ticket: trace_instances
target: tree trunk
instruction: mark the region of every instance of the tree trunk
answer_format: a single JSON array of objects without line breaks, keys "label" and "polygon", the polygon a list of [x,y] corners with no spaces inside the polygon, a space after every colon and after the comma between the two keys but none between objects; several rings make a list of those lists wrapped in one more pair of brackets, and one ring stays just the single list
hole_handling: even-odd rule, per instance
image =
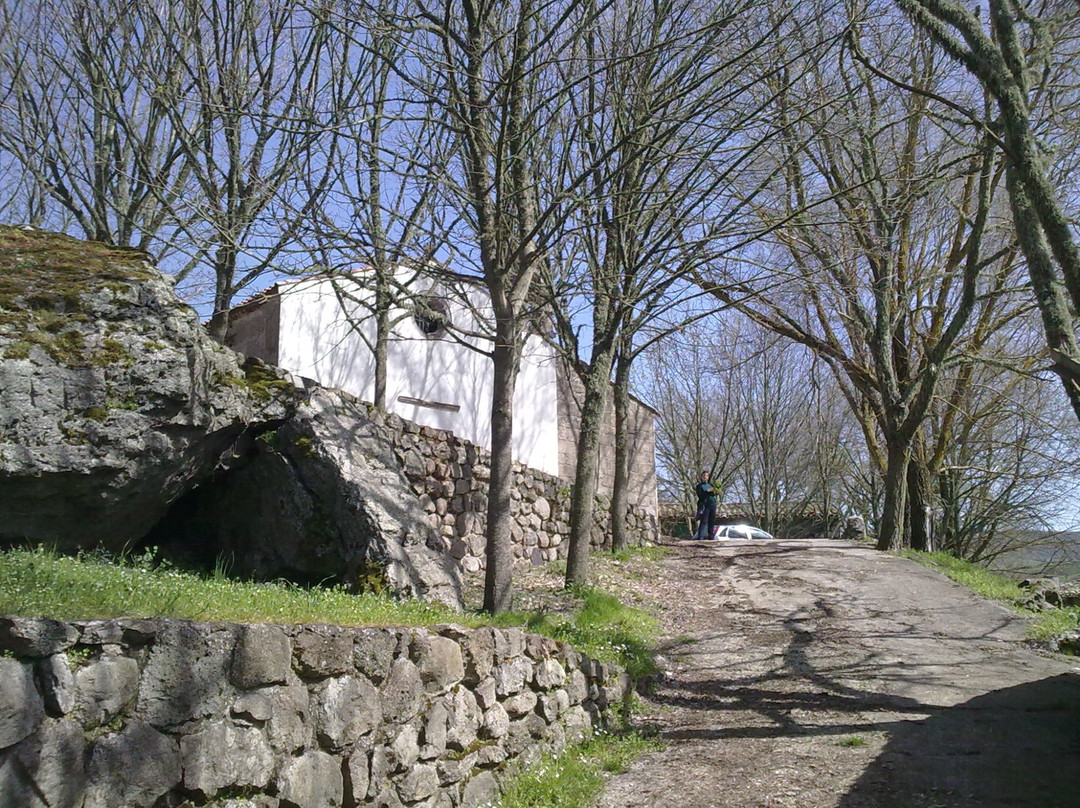
[{"label": "tree trunk", "polygon": [[612,494],[610,508],[610,518],[613,553],[628,550],[627,522],[630,456],[629,445],[629,382],[631,359],[622,351],[617,361],[613,391],[615,418],[615,443],[614,476],[612,482]]},{"label": "tree trunk", "polygon": [[510,511],[512,482],[513,422],[513,402],[518,362],[517,337],[513,313],[496,312],[496,337],[493,353],[494,374],[491,420],[491,467],[488,496],[486,546],[486,572],[483,610],[493,615],[512,610],[512,572],[513,556],[511,534],[512,517]]},{"label": "tree trunk", "polygon": [[932,542],[933,528],[934,498],[930,472],[924,443],[921,438],[916,438],[907,471],[908,505],[908,523],[910,527],[911,549],[928,552],[933,550]]},{"label": "tree trunk", "polygon": [[909,442],[894,439],[889,444],[885,480],[884,502],[878,534],[877,549],[884,551],[898,549],[903,546],[906,506],[906,479],[910,448]]},{"label": "tree trunk", "polygon": [[610,373],[610,361],[599,363],[608,371],[601,375],[600,369],[594,365],[585,381],[585,394],[582,406],[581,421],[577,444],[577,460],[570,507],[570,532],[565,582],[567,587],[587,582],[589,552],[594,515],[599,463],[599,447],[607,398],[608,377]]},{"label": "tree trunk", "polygon": [[386,410],[386,396],[388,351],[390,328],[390,308],[392,301],[389,284],[385,276],[387,268],[380,266],[376,274],[377,289],[376,290],[374,372],[373,404],[380,410]]},{"label": "tree trunk", "polygon": [[212,315],[208,325],[208,331],[210,336],[220,342],[224,343],[228,328],[231,302],[235,291],[232,287],[237,258],[235,249],[228,246],[222,246],[217,252],[215,260],[215,283],[214,306]]}]

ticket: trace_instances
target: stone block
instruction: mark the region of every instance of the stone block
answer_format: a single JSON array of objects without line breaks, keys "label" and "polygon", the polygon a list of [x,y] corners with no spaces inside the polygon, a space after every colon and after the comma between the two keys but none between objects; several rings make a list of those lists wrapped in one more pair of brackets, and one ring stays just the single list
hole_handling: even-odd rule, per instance
[{"label": "stone block", "polygon": [[369,798],[376,797],[380,792],[384,791],[389,778],[391,768],[389,748],[379,745],[371,749],[370,764],[370,775],[368,793]]},{"label": "stone block", "polygon": [[483,713],[480,709],[474,696],[470,691],[464,688],[459,688],[454,691],[450,711],[447,733],[447,746],[458,751],[466,750],[476,739],[478,732],[483,720]]},{"label": "stone block", "polygon": [[525,652],[525,634],[521,628],[510,628],[508,629],[496,629],[493,633],[495,646],[494,650],[496,662],[500,662],[520,656]]},{"label": "stone block", "polygon": [[270,781],[274,768],[274,756],[266,739],[261,731],[254,728],[238,727],[226,722],[215,722],[202,730],[182,737],[180,741],[180,751],[184,788],[210,800],[221,790],[231,787],[250,787],[261,789]]},{"label": "stone block", "polygon": [[492,628],[482,628],[474,631],[460,640],[460,646],[464,654],[465,672],[464,681],[470,685],[475,685],[492,674],[494,667],[495,634]]},{"label": "stone block", "polygon": [[365,803],[370,782],[370,764],[368,755],[366,751],[359,750],[353,752],[348,758],[345,771],[346,777],[344,788],[353,805],[361,805]]},{"label": "stone block", "polygon": [[233,652],[230,671],[230,682],[241,690],[286,683],[291,661],[291,649],[289,639],[282,628],[272,625],[255,624],[242,626]]},{"label": "stone block", "polygon": [[389,721],[395,723],[403,723],[410,720],[418,714],[424,700],[424,688],[419,669],[410,659],[398,658],[393,662],[389,675],[380,688],[380,696],[383,716]]},{"label": "stone block", "polygon": [[552,658],[546,658],[535,664],[534,681],[537,688],[545,691],[561,687],[566,682],[566,671],[558,661]]},{"label": "stone block", "polygon": [[263,691],[271,703],[271,716],[266,726],[267,735],[274,749],[291,753],[306,746],[314,735],[310,722],[310,696],[308,690],[296,681],[287,686],[275,687]]},{"label": "stone block", "polygon": [[549,519],[551,515],[551,507],[549,502],[545,498],[541,497],[536,500],[533,504],[533,511],[540,519],[545,521]]},{"label": "stone block", "polygon": [[435,765],[431,764],[420,764],[412,768],[408,773],[398,784],[398,794],[402,802],[409,804],[418,802],[434,795],[438,789],[440,784]]},{"label": "stone block", "polygon": [[339,629],[326,628],[317,630],[313,629],[302,630],[294,639],[293,644],[294,667],[302,678],[316,679],[342,675],[348,672],[352,666],[354,649],[354,641],[352,635]]},{"label": "stone block", "polygon": [[531,681],[533,677],[533,665],[528,658],[521,656],[498,665],[494,673],[497,694],[501,697],[510,696],[522,690],[527,682]]},{"label": "stone block", "polygon": [[76,695],[75,680],[66,654],[60,653],[40,660],[35,664],[35,675],[47,712],[54,717],[60,717],[69,713],[75,705]]},{"label": "stone block", "polygon": [[[81,808],[84,801],[87,778],[85,768],[85,741],[82,728],[74,721],[45,721],[38,730],[0,760],[0,808],[47,805],[51,808]],[[40,802],[32,799],[29,795],[38,795]]]},{"label": "stone block", "polygon": [[425,687],[429,692],[442,692],[463,680],[465,673],[462,650],[458,643],[447,637],[427,635],[419,635],[413,646],[412,654]]},{"label": "stone block", "polygon": [[477,753],[473,752],[460,758],[445,758],[436,762],[436,768],[439,776],[440,782],[444,786],[459,782],[469,776],[476,767]]},{"label": "stone block", "polygon": [[592,732],[592,721],[587,711],[579,705],[573,705],[567,710],[562,719],[562,724],[565,731],[567,742],[572,744],[578,743],[591,736]]},{"label": "stone block", "polygon": [[504,708],[509,715],[513,718],[517,718],[532,712],[535,708],[538,702],[538,697],[536,693],[531,690],[525,690],[507,698],[502,703]]},{"label": "stone block", "polygon": [[476,758],[476,767],[484,769],[490,769],[498,767],[506,761],[508,756],[506,750],[498,745],[489,745],[478,750]]},{"label": "stone block", "polygon": [[448,726],[450,718],[450,711],[443,702],[436,702],[427,712],[423,723],[421,758],[428,759],[442,756],[446,752],[447,744]]},{"label": "stone block", "polygon": [[46,618],[9,617],[0,617],[0,650],[9,651],[19,657],[45,657],[62,652],[74,645],[78,638],[78,632],[75,627],[67,623]]},{"label": "stone block", "polygon": [[278,795],[284,808],[336,808],[341,805],[344,794],[344,782],[341,766],[337,759],[328,754],[318,751],[310,751],[301,756],[290,760],[282,767],[277,780]]},{"label": "stone block", "polygon": [[317,736],[323,746],[332,750],[339,750],[353,745],[361,738],[374,730],[381,722],[383,717],[378,690],[363,676],[345,676],[328,680],[317,690],[316,726]]},{"label": "stone block", "polygon": [[35,687],[32,665],[8,658],[0,658],[0,750],[18,743],[35,731],[45,718],[44,704]]},{"label": "stone block", "polygon": [[135,701],[139,691],[140,673],[137,662],[129,657],[105,655],[79,669],[74,673],[75,693],[75,703],[81,722],[85,728],[92,728],[107,723],[120,714]]},{"label": "stone block", "polygon": [[589,688],[587,679],[582,671],[576,669],[569,671],[565,684],[565,690],[570,700],[571,704],[579,704],[587,698]]},{"label": "stone block", "polygon": [[484,712],[483,722],[480,735],[485,738],[494,739],[498,739],[504,737],[508,733],[510,724],[510,718],[507,711],[501,703],[497,703]]},{"label": "stone block", "polygon": [[499,795],[499,787],[498,782],[493,773],[489,771],[481,771],[467,782],[463,788],[460,804],[461,808],[473,808],[490,803]]},{"label": "stone block", "polygon": [[177,741],[142,722],[132,722],[120,733],[103,737],[92,747],[88,769],[88,784],[84,808],[114,808],[119,805],[128,808],[149,808],[161,797],[180,783],[182,775],[181,760]]},{"label": "stone block", "polygon": [[536,634],[527,634],[525,644],[525,652],[531,659],[538,660],[546,659],[557,656],[559,651],[559,645],[556,640]]},{"label": "stone block", "polygon": [[389,744],[389,761],[391,768],[394,772],[400,772],[408,770],[416,764],[420,757],[419,738],[419,731],[411,725],[404,725]]},{"label": "stone block", "polygon": [[355,639],[354,662],[356,668],[375,684],[380,684],[389,674],[398,642],[398,638],[393,629],[384,629],[366,628],[354,630]]},{"label": "stone block", "polygon": [[232,696],[226,692],[231,658],[235,642],[234,629],[171,621],[164,623],[147,661],[140,683],[137,710],[139,718],[159,728],[176,728],[198,719],[226,714]]},{"label": "stone block", "polygon": [[[546,694],[539,697],[537,712],[547,723],[551,724],[556,721],[561,713],[559,699],[554,694]],[[563,692],[565,696],[565,691],[558,691]]]},{"label": "stone block", "polygon": [[118,645],[123,643],[123,628],[116,620],[88,620],[86,621],[76,621],[72,624],[79,630],[80,641],[83,645]]},{"label": "stone block", "polygon": [[496,703],[497,698],[495,681],[494,677],[487,677],[474,688],[474,692],[478,703],[481,708],[485,710],[489,708]]},{"label": "stone block", "polygon": [[244,694],[235,700],[229,712],[232,718],[242,724],[246,725],[263,726],[273,715],[273,704],[269,696],[260,692]]},{"label": "stone block", "polygon": [[503,747],[510,756],[516,757],[520,755],[542,738],[548,726],[541,717],[535,713],[529,713],[523,717],[511,722],[507,734],[503,743]]}]

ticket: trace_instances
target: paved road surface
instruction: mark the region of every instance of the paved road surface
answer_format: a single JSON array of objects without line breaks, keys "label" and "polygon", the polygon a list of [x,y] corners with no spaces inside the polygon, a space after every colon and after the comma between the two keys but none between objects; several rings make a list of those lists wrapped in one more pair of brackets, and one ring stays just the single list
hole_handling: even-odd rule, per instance
[{"label": "paved road surface", "polygon": [[1024,624],[1002,607],[982,600],[938,574],[909,561],[843,542],[817,540],[796,542],[681,542],[660,565],[661,587],[670,593],[665,630],[664,677],[644,706],[668,747],[639,759],[629,772],[610,779],[601,808],[655,807],[934,808],[1080,808],[1080,661],[1039,656],[1022,643]]}]

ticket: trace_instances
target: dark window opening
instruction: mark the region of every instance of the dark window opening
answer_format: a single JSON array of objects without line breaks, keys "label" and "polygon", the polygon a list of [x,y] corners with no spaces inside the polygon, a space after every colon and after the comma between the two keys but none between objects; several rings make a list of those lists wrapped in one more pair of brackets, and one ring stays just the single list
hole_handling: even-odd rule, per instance
[{"label": "dark window opening", "polygon": [[448,302],[444,298],[434,297],[429,297],[418,302],[414,320],[420,331],[425,335],[432,338],[437,338],[442,336],[451,322]]}]

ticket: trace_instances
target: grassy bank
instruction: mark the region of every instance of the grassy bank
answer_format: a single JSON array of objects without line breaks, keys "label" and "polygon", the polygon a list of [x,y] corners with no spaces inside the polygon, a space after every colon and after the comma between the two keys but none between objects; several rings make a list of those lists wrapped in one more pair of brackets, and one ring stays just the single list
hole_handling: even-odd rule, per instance
[{"label": "grassy bank", "polygon": [[1045,642],[1062,633],[1080,627],[1080,608],[1053,608],[1035,611],[1023,607],[1022,602],[1026,593],[1015,581],[1006,576],[992,572],[980,566],[942,552],[928,553],[910,550],[901,553],[906,557],[939,571],[983,597],[1001,602],[1017,612],[1033,619],[1028,631],[1029,635],[1034,640]]},{"label": "grassy bank", "polygon": [[635,758],[644,753],[661,748],[662,744],[659,740],[632,733],[615,735],[599,734],[559,756],[546,756],[536,765],[531,767],[510,782],[498,804],[499,808],[584,808],[592,804],[603,788],[605,775],[623,772]]},{"label": "grassy bank", "polygon": [[305,588],[283,582],[261,583],[231,579],[220,570],[207,575],[178,569],[149,553],[117,559],[95,554],[67,556],[39,548],[0,551],[0,614],[75,619],[160,616],[199,621],[333,624],[345,626],[398,626],[421,627],[453,622],[473,628],[485,625],[516,626],[568,642],[585,653],[604,662],[619,664],[634,676],[650,672],[656,624],[644,611],[626,606],[613,594],[585,586],[570,592],[572,608],[565,614],[518,612],[493,617],[477,612],[456,613],[442,606],[372,594],[354,595],[340,588]]}]

